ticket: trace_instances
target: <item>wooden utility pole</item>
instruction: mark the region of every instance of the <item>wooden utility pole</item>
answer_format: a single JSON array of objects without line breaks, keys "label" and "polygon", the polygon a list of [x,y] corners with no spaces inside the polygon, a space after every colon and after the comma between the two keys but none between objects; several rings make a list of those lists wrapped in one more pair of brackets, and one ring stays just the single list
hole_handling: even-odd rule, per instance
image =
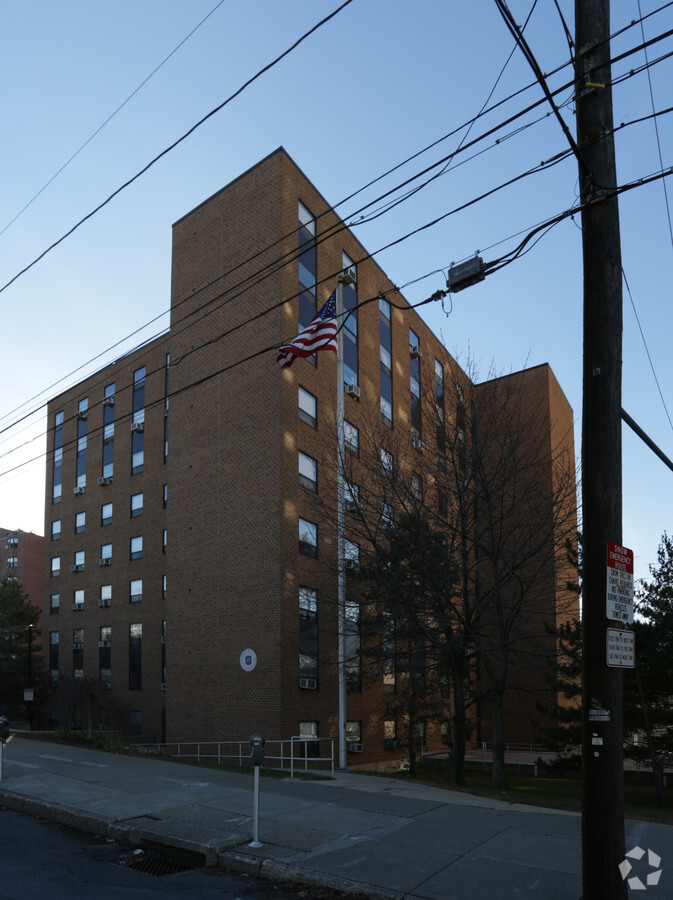
[{"label": "wooden utility pole", "polygon": [[618,868],[625,854],[623,775],[623,709],[621,669],[607,667],[606,630],[611,624],[606,615],[608,541],[622,544],[621,370],[622,366],[622,277],[618,201],[610,192],[617,186],[613,131],[610,53],[610,0],[575,0],[576,42],[576,102],[583,245],[584,318],[582,449],[583,566],[583,744],[582,835],[584,900],[619,900],[627,897],[627,887]]}]

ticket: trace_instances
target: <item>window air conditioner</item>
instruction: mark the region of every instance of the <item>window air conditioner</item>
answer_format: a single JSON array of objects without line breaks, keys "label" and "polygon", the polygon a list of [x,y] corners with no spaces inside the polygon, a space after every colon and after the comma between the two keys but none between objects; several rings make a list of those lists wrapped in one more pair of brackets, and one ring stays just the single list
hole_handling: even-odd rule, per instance
[{"label": "window air conditioner", "polygon": [[359,504],[356,500],[352,499],[347,499],[345,502],[345,510],[351,512],[355,512],[359,511]]},{"label": "window air conditioner", "polygon": [[422,351],[420,345],[410,345],[410,357],[416,359],[421,359],[422,355]]},{"label": "window air conditioner", "polygon": [[74,494],[77,495],[84,494],[85,492],[85,487],[83,486],[76,486],[74,489]]},{"label": "window air conditioner", "polygon": [[412,441],[412,445],[413,449],[423,452],[425,449],[425,443],[421,440],[415,439],[413,440]]},{"label": "window air conditioner", "polygon": [[161,690],[164,691],[166,690],[166,684],[164,681],[160,686]]},{"label": "window air conditioner", "polygon": [[356,572],[359,571],[359,562],[354,559],[345,559],[345,569]]},{"label": "window air conditioner", "polygon": [[108,607],[112,604],[110,604],[110,599],[106,598],[104,599],[99,599],[98,603],[99,607]]},{"label": "window air conditioner", "polygon": [[[80,611],[84,609],[84,604],[82,603],[74,603],[72,607],[73,611]],[[76,649],[78,648],[73,648]]]},{"label": "window air conditioner", "polygon": [[358,385],[353,383],[345,385],[345,393],[350,396],[352,396],[359,400],[360,397],[360,389]]},{"label": "window air conditioner", "polygon": [[111,565],[111,557],[105,557],[99,559],[99,563],[102,567],[103,566]]},{"label": "window air conditioner", "polygon": [[114,395],[110,395],[112,396],[108,396],[104,397],[102,402],[104,407],[105,406],[114,406]]},{"label": "window air conditioner", "polygon": [[76,418],[80,420],[84,420],[87,419],[87,410],[78,410],[76,414]]},{"label": "window air conditioner", "polygon": [[111,484],[113,480],[112,476],[102,476],[97,479],[97,484],[100,485],[107,485]]},{"label": "window air conditioner", "polygon": [[80,572],[84,570],[84,565],[82,564],[73,564],[75,565],[70,565],[70,572]]},{"label": "window air conditioner", "polygon": [[314,678],[304,678],[299,678],[299,684],[300,688],[305,689],[313,690],[317,689],[317,680]]},{"label": "window air conditioner", "polygon": [[131,431],[134,432],[143,432],[144,430],[144,422],[135,422],[131,424]]},{"label": "window air conditioner", "polygon": [[100,640],[99,642],[98,640],[98,647],[101,648],[107,648],[111,647],[111,641]]},{"label": "window air conditioner", "polygon": [[347,752],[359,752],[357,753],[363,752],[363,745],[360,743],[347,743]]},{"label": "window air conditioner", "polygon": [[83,643],[81,642],[73,642],[75,643],[71,643],[71,650],[82,650],[83,648]]},{"label": "window air conditioner", "polygon": [[343,270],[340,274],[340,279],[343,284],[356,284],[356,270],[354,266],[349,266]]}]

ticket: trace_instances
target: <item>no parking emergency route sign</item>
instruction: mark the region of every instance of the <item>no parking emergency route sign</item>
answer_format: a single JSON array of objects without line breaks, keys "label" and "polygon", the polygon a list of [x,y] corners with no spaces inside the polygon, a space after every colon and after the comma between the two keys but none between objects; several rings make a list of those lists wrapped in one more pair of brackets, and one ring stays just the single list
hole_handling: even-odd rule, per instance
[{"label": "no parking emergency route sign", "polygon": [[[606,614],[608,619],[627,624],[633,622],[634,606],[633,551],[613,542],[608,542],[607,553],[607,575]],[[612,628],[606,628],[606,662],[609,667],[633,668],[635,664],[635,634],[631,631]]]}]

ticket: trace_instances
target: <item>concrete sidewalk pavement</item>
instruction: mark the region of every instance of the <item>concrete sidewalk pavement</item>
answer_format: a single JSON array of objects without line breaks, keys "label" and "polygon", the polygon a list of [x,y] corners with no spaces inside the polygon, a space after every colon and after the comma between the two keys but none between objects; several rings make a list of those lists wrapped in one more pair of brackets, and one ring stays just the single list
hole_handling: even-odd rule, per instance
[{"label": "concrete sidewalk pavement", "polygon": [[[377,776],[338,772],[332,780],[261,778],[259,848],[250,848],[253,835],[253,779],[247,774],[186,766],[172,761],[122,755],[14,737],[4,748],[0,804],[135,845],[186,851],[204,863],[247,872],[274,880],[329,886],[343,892],[399,900],[445,900],[449,898],[539,897],[548,900],[578,900],[581,896],[581,832],[579,815],[469,795]],[[631,821],[627,825],[627,850],[637,844],[662,856],[661,897],[667,896],[667,862],[673,879],[673,826]]]}]

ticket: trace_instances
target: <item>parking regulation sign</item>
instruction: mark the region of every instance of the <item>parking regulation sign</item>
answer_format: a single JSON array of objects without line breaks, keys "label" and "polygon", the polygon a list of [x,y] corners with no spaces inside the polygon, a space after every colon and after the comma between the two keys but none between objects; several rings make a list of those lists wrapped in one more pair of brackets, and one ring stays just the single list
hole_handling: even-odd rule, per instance
[{"label": "parking regulation sign", "polygon": [[612,628],[608,628],[606,632],[606,659],[608,667],[634,668],[635,664],[635,633],[630,631]]},{"label": "parking regulation sign", "polygon": [[606,614],[608,619],[626,623],[633,623],[634,607],[633,551],[613,542],[608,542],[607,549],[607,575]]}]

